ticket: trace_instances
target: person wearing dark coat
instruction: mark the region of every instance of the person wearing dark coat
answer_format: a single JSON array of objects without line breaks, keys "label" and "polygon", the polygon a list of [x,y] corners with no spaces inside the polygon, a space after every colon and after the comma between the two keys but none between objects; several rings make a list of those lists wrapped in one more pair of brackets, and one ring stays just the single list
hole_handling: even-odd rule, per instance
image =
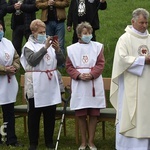
[{"label": "person wearing dark coat", "polygon": [[71,2],[68,10],[67,21],[67,30],[70,32],[72,28],[72,25],[74,31],[73,36],[72,43],[74,43],[78,42],[78,38],[76,32],[76,28],[78,24],[85,21],[90,23],[93,29],[93,36],[92,40],[95,41],[96,41],[96,38],[95,31],[99,29],[100,27],[99,22],[98,10],[105,10],[107,8],[107,4],[106,0],[71,0]]},{"label": "person wearing dark coat", "polygon": [[27,41],[31,33],[30,28],[30,24],[35,18],[36,20],[36,11],[38,11],[38,10],[35,4],[35,0],[9,0],[8,2],[7,9],[7,13],[12,13],[11,22],[11,28],[13,32],[12,33],[12,42],[20,57],[21,55],[21,51],[23,39],[24,36],[26,40]]},{"label": "person wearing dark coat", "polygon": [[0,22],[2,23],[3,29],[5,32],[5,27],[4,16],[6,15],[7,11],[7,4],[6,0],[0,0]]}]

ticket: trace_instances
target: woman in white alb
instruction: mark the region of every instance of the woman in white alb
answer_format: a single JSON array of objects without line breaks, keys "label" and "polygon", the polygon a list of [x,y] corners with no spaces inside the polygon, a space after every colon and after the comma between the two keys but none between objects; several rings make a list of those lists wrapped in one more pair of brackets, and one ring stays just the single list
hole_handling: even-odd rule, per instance
[{"label": "woman in white alb", "polygon": [[[18,83],[15,76],[16,73],[20,67],[19,55],[17,53],[11,41],[3,37],[4,35],[3,27],[1,21],[0,23],[0,104],[2,108],[3,116],[3,120],[5,124],[6,122],[6,130],[5,130],[7,134],[6,137],[7,139],[5,144],[17,147],[18,146],[22,146],[17,142],[17,138],[15,134],[15,125],[14,106],[15,101],[16,103],[16,98],[18,91]],[[1,139],[1,133],[0,136],[0,143],[2,142]]]},{"label": "woman in white alb", "polygon": [[[90,24],[86,22],[83,22],[77,26],[77,32],[79,40],[80,41],[67,47],[67,51],[68,57],[66,61],[66,68],[68,73],[72,79],[71,86],[71,90],[72,90],[70,106],[72,110],[75,110],[75,115],[78,116],[79,120],[79,125],[81,132],[82,141],[79,150],[85,150],[87,146],[92,150],[97,150],[97,149],[94,143],[94,139],[97,122],[97,118],[100,114],[100,108],[105,108],[106,106],[105,101],[105,97],[103,83],[102,74],[104,67],[104,57],[103,52],[104,48],[102,43],[91,41],[92,36],[92,32],[93,30]],[[86,135],[86,129],[87,125],[86,123],[87,115],[89,115],[89,126],[88,130],[89,134],[88,142],[87,144]]]},{"label": "woman in white alb", "polygon": [[30,145],[29,150],[36,150],[38,145],[39,131],[39,125],[41,113],[43,113],[44,125],[44,130],[45,144],[47,148],[54,148],[53,141],[53,136],[55,121],[55,113],[57,104],[61,103],[61,96],[58,77],[57,70],[57,65],[64,63],[64,58],[59,47],[58,41],[52,41],[50,37],[46,38],[46,26],[41,20],[37,19],[32,21],[30,27],[32,34],[29,38],[28,42],[24,45],[21,57],[21,63],[25,71],[25,92],[28,102],[29,106],[28,117],[28,123],[29,137]]}]

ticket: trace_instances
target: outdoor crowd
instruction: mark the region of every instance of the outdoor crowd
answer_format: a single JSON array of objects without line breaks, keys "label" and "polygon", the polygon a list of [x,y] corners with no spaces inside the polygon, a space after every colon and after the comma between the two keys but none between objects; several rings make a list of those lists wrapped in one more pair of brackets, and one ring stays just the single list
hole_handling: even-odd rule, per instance
[{"label": "outdoor crowd", "polygon": [[[71,78],[71,90],[70,109],[75,110],[75,114],[78,118],[81,135],[81,144],[78,150],[83,150],[87,149],[94,150],[98,149],[94,143],[94,139],[97,123],[97,118],[100,114],[100,110],[106,107],[105,93],[102,76],[105,64],[104,51],[104,45],[96,40],[96,36],[95,31],[100,28],[99,21],[98,11],[107,9],[107,2],[104,0],[20,0],[0,0],[0,103],[3,114],[3,122],[7,123],[7,127],[5,131],[7,133],[5,142],[1,140],[2,138],[0,134],[0,144],[4,144],[9,147],[23,147],[24,145],[18,141],[15,131],[15,127],[14,106],[16,101],[16,97],[18,93],[18,83],[15,76],[22,66],[25,71],[25,95],[28,107],[28,132],[29,146],[28,150],[37,150],[38,146],[40,117],[43,113],[45,147],[49,150],[56,150],[53,138],[55,123],[55,118],[56,106],[61,103],[62,95],[65,91],[61,77],[61,72],[56,68],[64,67]],[[150,72],[150,36],[147,29],[148,27],[149,12],[143,8],[138,8],[132,11],[131,24],[125,28],[125,33],[118,38],[114,52],[114,58],[112,71],[110,96],[110,100],[113,106],[116,110],[116,150],[150,150],[150,120],[147,116],[150,112],[149,106],[150,106],[149,78]],[[4,17],[9,13],[13,14],[11,18],[12,42],[5,36],[5,26]],[[72,40],[72,44],[65,48],[65,31],[69,31],[73,30]],[[41,19],[36,19],[36,12],[41,10]],[[27,42],[22,46],[24,36]],[[87,127],[87,116],[89,116],[89,121]],[[65,22],[68,28],[65,30]],[[65,11],[68,6],[68,12]],[[88,132],[88,140],[87,137],[87,130]]]}]

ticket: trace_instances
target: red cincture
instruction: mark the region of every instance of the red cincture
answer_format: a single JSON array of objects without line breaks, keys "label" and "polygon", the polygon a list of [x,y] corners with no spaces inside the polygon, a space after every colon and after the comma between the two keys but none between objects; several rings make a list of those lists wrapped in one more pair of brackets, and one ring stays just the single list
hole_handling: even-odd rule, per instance
[{"label": "red cincture", "polygon": [[51,80],[53,74],[51,72],[56,70],[57,69],[53,69],[51,70],[42,71],[40,70],[30,70],[32,71],[27,70],[26,72],[45,72],[47,75],[49,80]]},{"label": "red cincture", "polygon": [[95,89],[94,84],[94,80],[92,80],[92,84],[93,86],[92,90],[93,94],[93,97],[95,97]]},{"label": "red cincture", "polygon": [[45,71],[47,75],[49,80],[51,80],[53,73],[52,75],[51,70],[47,70]]},{"label": "red cincture", "polygon": [[9,74],[7,74],[8,79],[8,83],[10,83],[10,80],[11,78]]}]

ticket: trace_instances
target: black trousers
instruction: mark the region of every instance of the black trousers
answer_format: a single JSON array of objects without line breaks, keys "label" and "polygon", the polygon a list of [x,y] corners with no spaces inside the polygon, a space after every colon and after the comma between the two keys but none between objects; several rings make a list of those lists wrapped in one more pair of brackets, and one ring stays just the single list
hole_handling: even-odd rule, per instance
[{"label": "black trousers", "polygon": [[30,145],[34,145],[37,146],[38,144],[39,134],[39,130],[40,118],[41,114],[43,114],[44,130],[45,145],[48,146],[48,145],[53,143],[53,138],[55,123],[55,119],[56,105],[48,106],[47,107],[35,108],[34,103],[34,99],[28,99],[29,104],[28,119],[28,128],[29,134],[28,132]]},{"label": "black trousers", "polygon": [[25,37],[26,41],[27,41],[31,33],[30,29],[26,30],[24,29],[24,25],[19,25],[17,26],[16,26],[12,33],[12,42],[19,56],[21,56],[21,51],[22,47],[23,37]]},{"label": "black trousers", "polygon": [[[78,42],[78,37],[76,33],[76,30],[74,30],[72,41],[72,44]],[[95,30],[93,28],[92,36],[93,34],[93,38],[90,40],[95,41],[96,41],[96,39]]]},{"label": "black trousers", "polygon": [[[14,103],[11,103],[7,104],[0,106],[2,107],[3,117],[3,122],[8,124],[6,124],[6,127],[4,133],[5,131],[7,135],[6,136],[6,144],[12,144],[17,142],[17,138],[15,134],[15,123],[14,108]],[[0,134],[0,138],[2,137]]]}]

